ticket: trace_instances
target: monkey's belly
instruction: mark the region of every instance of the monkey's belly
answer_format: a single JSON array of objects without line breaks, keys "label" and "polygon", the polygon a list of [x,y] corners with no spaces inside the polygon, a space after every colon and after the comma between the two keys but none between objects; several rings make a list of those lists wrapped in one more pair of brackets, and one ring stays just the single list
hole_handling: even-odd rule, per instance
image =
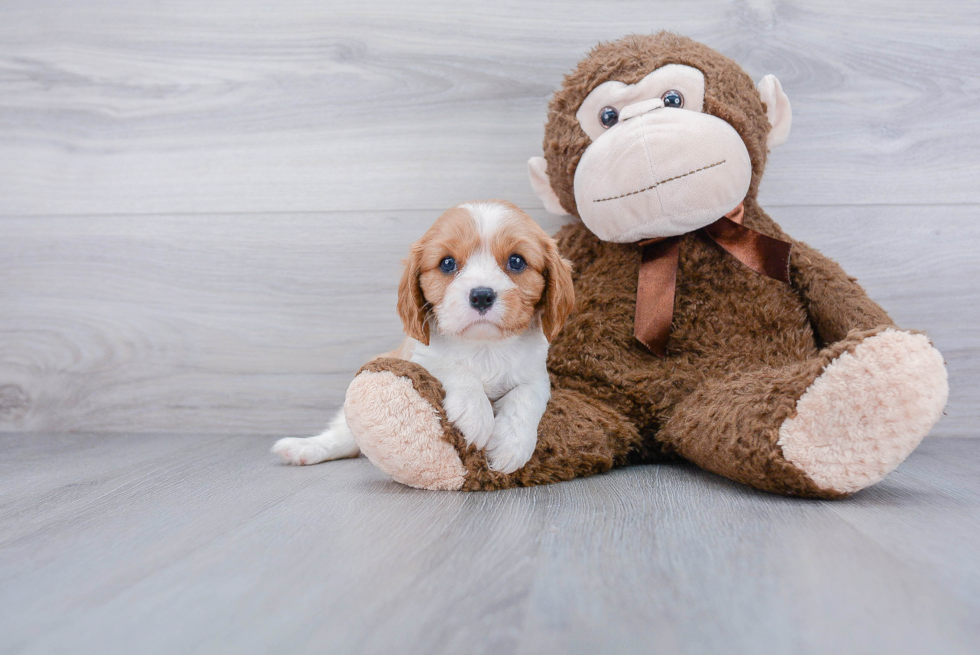
[{"label": "monkey's belly", "polygon": [[577,301],[575,311],[551,349],[548,367],[561,383],[609,402],[628,415],[666,416],[673,405],[694,390],[701,381],[757,367],[778,366],[812,357],[818,348],[803,302],[791,286],[755,273],[720,249],[692,235],[684,236],[679,259],[672,326],[665,359],[657,357],[637,341],[633,333],[638,267],[635,249],[602,253],[601,267],[582,262],[576,286]]},{"label": "monkey's belly", "polygon": [[756,273],[711,244],[698,241],[681,251],[670,339],[667,349],[668,358],[696,359],[699,366],[711,371],[743,370],[747,367],[770,365],[776,366],[805,359],[817,353],[817,344],[803,302],[794,288],[787,284]]}]

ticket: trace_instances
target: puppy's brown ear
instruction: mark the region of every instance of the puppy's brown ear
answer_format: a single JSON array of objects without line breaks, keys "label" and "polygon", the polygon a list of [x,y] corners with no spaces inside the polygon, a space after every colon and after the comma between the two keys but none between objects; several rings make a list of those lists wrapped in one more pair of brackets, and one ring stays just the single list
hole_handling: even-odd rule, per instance
[{"label": "puppy's brown ear", "polygon": [[425,345],[429,345],[430,336],[429,327],[426,318],[426,302],[421,286],[421,257],[423,249],[420,243],[414,243],[409,255],[403,262],[405,267],[399,285],[397,309],[407,335]]},{"label": "puppy's brown ear", "polygon": [[546,286],[541,302],[542,310],[542,329],[549,342],[553,341],[563,327],[568,316],[573,309],[575,298],[570,262],[561,257],[554,239],[549,237],[545,240],[546,262],[545,268]]}]

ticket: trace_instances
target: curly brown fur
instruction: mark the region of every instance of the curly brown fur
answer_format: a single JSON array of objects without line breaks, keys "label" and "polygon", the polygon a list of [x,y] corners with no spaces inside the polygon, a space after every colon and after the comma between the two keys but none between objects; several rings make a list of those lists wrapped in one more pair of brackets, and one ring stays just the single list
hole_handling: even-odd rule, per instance
[{"label": "curly brown fur", "polygon": [[830,489],[822,489],[795,466],[784,459],[777,443],[779,425],[795,414],[797,400],[828,365],[844,352],[851,351],[865,339],[886,328],[864,331],[854,330],[847,338],[820,352],[816,357],[776,368],[762,367],[707,380],[675,407],[670,419],[657,434],[657,439],[674,448],[686,459],[712,472],[759,489],[783,494],[809,497],[836,498],[846,495]]},{"label": "curly brown fur", "polygon": [[671,62],[698,68],[705,76],[704,111],[730,123],[743,139],[752,161],[752,179],[745,201],[745,226],[793,243],[790,286],[755,274],[697,233],[681,237],[675,305],[667,357],[661,359],[648,352],[633,336],[639,254],[635,245],[603,242],[580,223],[568,225],[557,235],[563,255],[572,261],[578,308],[552,346],[549,364],[557,387],[578,390],[632,421],[644,440],[631,451],[631,461],[660,457],[662,452],[675,452],[710,470],[761,489],[804,496],[837,497],[838,493],[818,487],[801,471],[783,459],[776,442],[779,425],[795,411],[795,402],[835,356],[864,338],[894,323],[837,264],[804,244],[791,240],[755,201],[766,162],[769,125],[765,107],[751,78],[736,64],[701,43],[663,31],[651,36],[631,36],[595,47],[566,78],[550,103],[544,145],[550,182],[564,208],[577,215],[573,186],[575,169],[590,140],[575,119],[577,108],[595,86],[612,79],[635,84],[651,71]]},{"label": "curly brown fur", "polygon": [[629,453],[640,445],[640,438],[632,422],[585,394],[555,386],[548,408],[539,426],[539,438],[531,466],[526,466],[509,476],[488,470],[483,454],[470,447],[456,446],[469,473],[462,490],[471,491],[488,490],[545,484],[601,473],[626,464]]}]

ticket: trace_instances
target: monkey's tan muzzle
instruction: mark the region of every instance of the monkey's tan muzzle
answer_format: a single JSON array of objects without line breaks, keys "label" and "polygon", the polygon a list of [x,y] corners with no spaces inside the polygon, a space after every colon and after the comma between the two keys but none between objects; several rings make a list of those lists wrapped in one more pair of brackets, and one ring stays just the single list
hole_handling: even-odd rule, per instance
[{"label": "monkey's tan muzzle", "polygon": [[595,140],[585,151],[576,170],[574,184],[578,212],[586,226],[603,240],[622,243],[683,234],[704,227],[735,208],[744,198],[750,185],[752,170],[749,154],[739,134],[726,122],[711,115],[682,109],[664,108],[661,100],[655,99],[629,105],[622,110],[619,123]]}]

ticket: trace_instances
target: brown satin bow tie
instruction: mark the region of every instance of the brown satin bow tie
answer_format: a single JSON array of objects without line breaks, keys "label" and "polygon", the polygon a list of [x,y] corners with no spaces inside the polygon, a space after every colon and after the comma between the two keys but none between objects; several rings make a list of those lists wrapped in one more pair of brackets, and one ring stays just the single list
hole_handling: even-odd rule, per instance
[{"label": "brown satin bow tie", "polygon": [[[638,243],[641,253],[634,327],[635,337],[658,357],[665,357],[673,315],[680,236],[644,240]],[[709,225],[698,230],[750,269],[785,283],[789,283],[789,260],[791,244],[762,234],[742,225],[744,205],[740,204],[736,209]]]}]

